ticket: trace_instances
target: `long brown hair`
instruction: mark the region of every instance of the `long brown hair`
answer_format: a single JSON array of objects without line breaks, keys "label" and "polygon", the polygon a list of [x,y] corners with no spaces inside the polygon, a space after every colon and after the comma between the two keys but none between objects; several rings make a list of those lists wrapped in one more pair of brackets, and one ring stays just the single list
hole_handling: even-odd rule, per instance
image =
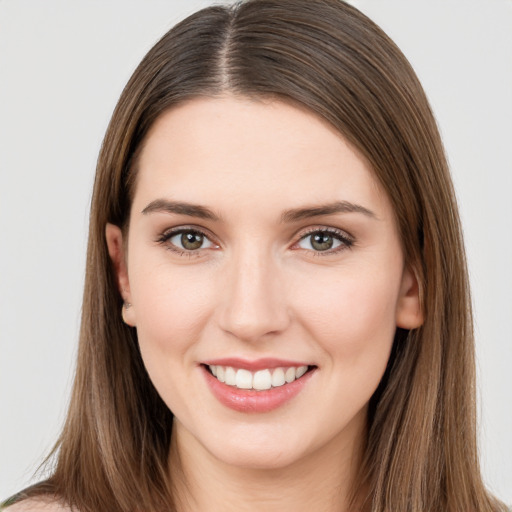
[{"label": "long brown hair", "polygon": [[474,354],[471,310],[464,250],[454,193],[438,129],[422,87],[403,54],[377,26],[357,10],[339,0],[250,0],[231,6],[205,8],[172,28],[147,54],[124,89],[107,130],[98,162],[91,211],[85,288],[77,370],[66,424],[53,453],[56,463],[50,477],[21,496],[51,494],[84,512],[121,512],[173,510],[173,491],[167,466],[173,415],[154,390],[139,353],[136,331],[120,321],[122,304],[104,240],[107,221],[126,228],[137,169],[137,156],[148,130],[157,118],[170,107],[191,98],[229,93],[251,97],[270,97],[298,103],[331,123],[368,161],[393,205],[407,263],[418,278],[425,321],[422,327],[410,332],[398,329],[385,375],[370,404],[366,452],[359,479],[360,488],[368,489],[367,506],[372,512],[499,511],[502,506],[487,494],[481,479],[476,447]]}]

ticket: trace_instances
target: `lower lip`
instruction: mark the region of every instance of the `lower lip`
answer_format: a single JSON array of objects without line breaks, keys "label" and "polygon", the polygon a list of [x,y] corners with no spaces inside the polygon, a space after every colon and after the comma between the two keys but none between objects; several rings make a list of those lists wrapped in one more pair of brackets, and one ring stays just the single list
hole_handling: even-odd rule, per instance
[{"label": "lower lip", "polygon": [[214,396],[224,405],[233,410],[246,413],[262,413],[271,411],[280,407],[291,400],[300,393],[315,371],[311,370],[298,379],[294,381],[275,388],[260,391],[239,389],[221,382],[216,378],[203,366],[201,367],[207,383]]}]

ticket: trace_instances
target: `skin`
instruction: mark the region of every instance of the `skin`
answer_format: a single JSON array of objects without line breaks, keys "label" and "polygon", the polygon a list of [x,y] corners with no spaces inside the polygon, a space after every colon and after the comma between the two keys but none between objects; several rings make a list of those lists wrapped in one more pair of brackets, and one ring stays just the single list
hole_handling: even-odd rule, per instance
[{"label": "skin", "polygon": [[[155,387],[175,415],[170,461],[181,510],[238,511],[261,510],[348,510],[348,495],[357,473],[363,448],[368,403],[385,370],[397,325],[410,330],[422,324],[416,279],[405,263],[391,206],[365,161],[334,128],[307,110],[276,100],[255,101],[237,96],[194,99],[165,112],[150,129],[141,154],[127,241],[117,226],[107,225],[106,238],[124,300],[132,305],[122,310],[125,322],[137,328],[142,357]],[[300,393],[281,407],[266,413],[242,413],[227,408],[212,395],[200,365],[202,361],[222,357],[239,357],[251,360],[268,357],[304,362],[317,367]],[[283,211],[339,202],[347,201],[371,212],[340,212],[282,222]],[[217,220],[161,211],[144,211],[153,201],[162,199],[203,205],[216,214]],[[181,236],[161,239],[170,229],[192,227],[207,235],[200,249],[179,248]],[[323,252],[312,242],[311,231],[335,230],[350,242],[329,238],[334,248]]]}]

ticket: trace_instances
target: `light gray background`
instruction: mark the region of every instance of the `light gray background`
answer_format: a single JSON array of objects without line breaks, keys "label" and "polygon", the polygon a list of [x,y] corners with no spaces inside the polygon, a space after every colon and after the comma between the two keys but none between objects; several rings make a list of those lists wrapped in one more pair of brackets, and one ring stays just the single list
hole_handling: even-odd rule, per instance
[{"label": "light gray background", "polygon": [[[0,498],[4,498],[30,483],[32,472],[55,440],[64,417],[74,367],[85,258],[88,209],[96,156],[113,107],[133,69],[159,36],[188,13],[213,2],[193,0],[44,0],[0,0],[0,411]],[[512,504],[512,336],[509,324],[512,319],[512,9],[512,0],[353,0],[354,4],[381,25],[408,56],[424,85],[439,122],[451,164],[463,218],[474,297],[479,372],[480,440],[483,469],[488,485],[503,499]]]}]

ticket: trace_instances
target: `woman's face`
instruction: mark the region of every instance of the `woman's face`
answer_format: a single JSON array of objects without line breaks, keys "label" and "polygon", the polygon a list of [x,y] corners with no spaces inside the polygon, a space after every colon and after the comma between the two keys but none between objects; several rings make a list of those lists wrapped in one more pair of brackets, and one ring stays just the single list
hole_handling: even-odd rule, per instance
[{"label": "woman's face", "polygon": [[215,99],[195,99],[172,109],[159,118],[148,135],[141,154],[124,258],[119,228],[107,226],[109,250],[116,263],[121,292],[131,306],[123,312],[126,323],[136,326],[142,356],[152,382],[175,416],[177,440],[227,463],[247,467],[282,467],[322,451],[337,452],[357,444],[364,430],[368,402],[385,370],[397,325],[409,329],[421,324],[415,279],[405,264],[391,206],[366,163],[331,126],[309,112],[279,101],[256,101],[229,96]]}]

